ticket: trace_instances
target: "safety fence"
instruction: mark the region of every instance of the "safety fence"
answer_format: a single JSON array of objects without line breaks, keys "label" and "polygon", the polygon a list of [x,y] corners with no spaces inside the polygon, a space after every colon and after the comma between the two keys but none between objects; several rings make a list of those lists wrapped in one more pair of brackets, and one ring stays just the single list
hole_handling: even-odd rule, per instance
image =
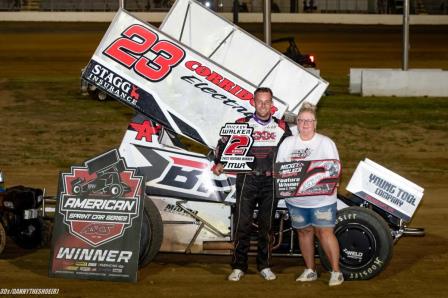
[{"label": "safety fence", "polygon": [[[271,9],[273,13],[281,12],[294,13],[334,13],[379,14],[401,14],[403,9],[404,0],[273,0],[271,3]],[[0,0],[0,10],[5,11],[115,11],[119,8],[119,0]],[[263,9],[263,0],[199,0],[206,6],[213,10],[221,12],[232,12],[234,6],[238,6],[241,13],[248,12],[261,12]],[[448,15],[448,0],[410,0],[410,14]],[[129,11],[147,12],[168,11],[176,0],[124,0],[124,7]]]}]

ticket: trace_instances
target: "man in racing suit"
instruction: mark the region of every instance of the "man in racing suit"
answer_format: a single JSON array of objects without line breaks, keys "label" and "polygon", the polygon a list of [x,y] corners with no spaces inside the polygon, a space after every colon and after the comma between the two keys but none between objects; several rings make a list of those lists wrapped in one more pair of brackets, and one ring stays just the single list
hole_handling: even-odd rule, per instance
[{"label": "man in racing suit", "polygon": [[[273,107],[272,92],[269,88],[258,88],[254,94],[255,113],[251,116],[239,119],[236,123],[246,123],[254,129],[252,134],[254,142],[247,155],[255,157],[254,161],[248,164],[252,171],[238,174],[236,181],[236,215],[234,219],[234,251],[231,265],[233,270],[227,279],[231,281],[239,281],[248,267],[248,253],[250,246],[250,237],[252,226],[254,209],[258,203],[258,214],[257,218],[258,234],[257,268],[266,280],[274,280],[277,276],[270,270],[272,220],[278,201],[275,197],[273,174],[273,165],[278,147],[285,137],[290,136],[291,132],[288,126],[284,121],[271,116],[271,111]],[[220,175],[223,171],[224,166],[220,161],[222,153],[226,146],[227,138],[222,138],[218,143],[215,153],[215,164],[213,171],[215,175]]]}]

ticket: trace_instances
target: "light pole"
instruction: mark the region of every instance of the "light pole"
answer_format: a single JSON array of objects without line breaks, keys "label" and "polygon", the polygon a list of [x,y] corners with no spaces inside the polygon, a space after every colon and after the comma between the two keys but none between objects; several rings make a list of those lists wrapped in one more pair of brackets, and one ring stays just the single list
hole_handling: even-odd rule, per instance
[{"label": "light pole", "polygon": [[264,32],[265,43],[269,46],[271,45],[271,0],[264,0],[263,12],[263,16]]},{"label": "light pole", "polygon": [[406,71],[407,69],[408,71],[409,51],[409,46],[410,48],[409,39],[409,0],[404,0],[403,13],[403,49],[402,66],[402,70]]}]

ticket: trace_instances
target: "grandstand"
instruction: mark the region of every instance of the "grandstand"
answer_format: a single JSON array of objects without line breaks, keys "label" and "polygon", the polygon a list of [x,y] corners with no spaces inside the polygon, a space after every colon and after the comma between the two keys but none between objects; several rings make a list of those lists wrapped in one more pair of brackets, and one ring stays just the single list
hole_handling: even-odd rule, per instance
[{"label": "grandstand", "polygon": [[[403,0],[274,0],[272,5],[279,9],[272,12],[303,13],[359,13],[382,14],[402,14]],[[98,12],[103,11],[108,12],[117,10],[119,6],[119,0],[0,0],[0,11],[93,11]],[[420,14],[443,15],[448,14],[448,0],[410,0],[410,8],[411,14]],[[175,0],[125,0],[125,8],[129,11],[145,12],[156,11],[168,11]],[[208,2],[211,8],[226,12],[232,11],[233,0],[200,0],[204,3]],[[240,0],[240,3],[250,12],[261,12],[263,8],[263,0]]]}]

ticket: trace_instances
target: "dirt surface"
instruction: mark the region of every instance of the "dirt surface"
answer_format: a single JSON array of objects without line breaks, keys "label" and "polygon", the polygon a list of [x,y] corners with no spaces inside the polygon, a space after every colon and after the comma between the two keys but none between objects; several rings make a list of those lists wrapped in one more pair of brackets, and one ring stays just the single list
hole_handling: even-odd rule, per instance
[{"label": "dirt surface", "polygon": [[[274,26],[275,37],[295,35],[302,52],[315,54],[322,75],[331,82],[330,95],[323,100],[320,115],[320,128],[337,142],[345,169],[342,191],[358,162],[366,156],[383,164],[425,188],[423,201],[412,221],[413,226],[426,228],[425,238],[402,238],[394,247],[394,255],[390,264],[380,275],[369,281],[346,282],[340,287],[331,289],[326,285],[329,275],[320,266],[321,278],[314,283],[300,284],[294,281],[298,273],[303,270],[303,260],[296,258],[275,258],[273,270],[279,275],[277,281],[267,282],[258,277],[252,258],[249,273],[238,283],[231,283],[224,280],[229,272],[229,256],[201,256],[160,253],[154,262],[139,271],[138,284],[86,281],[48,278],[49,249],[25,250],[18,248],[10,238],[5,251],[0,257],[0,288],[59,288],[59,295],[70,297],[240,297],[308,297],[312,296],[333,297],[349,296],[354,297],[444,297],[448,290],[448,162],[447,155],[448,124],[448,106],[445,99],[397,99],[397,108],[388,109],[394,99],[352,97],[346,95],[349,67],[401,67],[401,27],[299,25]],[[101,103],[79,96],[79,71],[88,61],[106,28],[105,24],[82,25],[76,24],[20,24],[0,23],[0,124],[1,128],[0,167],[4,172],[8,186],[20,184],[45,188],[50,196],[56,193],[57,178],[60,171],[118,145],[133,111],[115,102]],[[448,69],[448,27],[418,26],[411,29],[410,67],[439,68]],[[263,29],[253,25],[246,28],[252,32]]]}]

